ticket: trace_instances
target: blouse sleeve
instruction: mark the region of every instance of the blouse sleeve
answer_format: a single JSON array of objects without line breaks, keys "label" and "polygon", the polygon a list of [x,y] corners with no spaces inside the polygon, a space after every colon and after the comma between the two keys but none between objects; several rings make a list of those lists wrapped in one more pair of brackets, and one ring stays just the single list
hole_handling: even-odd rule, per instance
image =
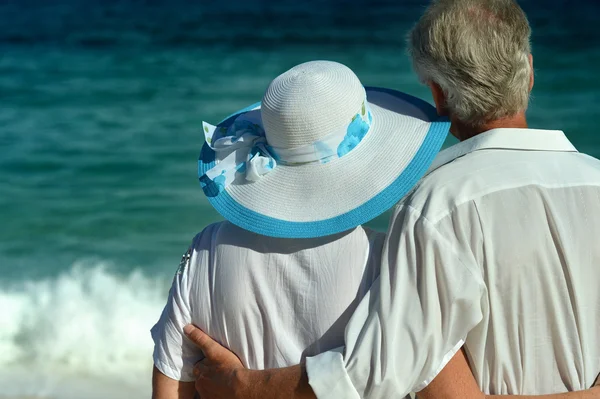
[{"label": "blouse sleeve", "polygon": [[154,364],[158,370],[168,377],[180,381],[194,381],[193,370],[195,363],[203,358],[202,352],[185,336],[183,329],[186,325],[192,323],[192,300],[194,296],[190,292],[194,275],[194,269],[198,267],[198,263],[205,261],[209,258],[206,250],[207,246],[201,244],[202,240],[210,239],[210,235],[205,230],[196,237],[190,247],[183,256],[176,273],[169,293],[167,302],[158,321],[150,331],[155,345],[153,355]]}]

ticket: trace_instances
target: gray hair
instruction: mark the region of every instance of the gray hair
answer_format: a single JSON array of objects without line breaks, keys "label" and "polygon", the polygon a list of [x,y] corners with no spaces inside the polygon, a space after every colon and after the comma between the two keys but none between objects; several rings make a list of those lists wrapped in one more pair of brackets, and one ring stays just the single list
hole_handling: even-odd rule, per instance
[{"label": "gray hair", "polygon": [[441,87],[446,96],[446,106],[451,115],[469,126],[478,127],[490,121],[514,115],[527,109],[532,71],[529,62],[531,30],[525,14],[514,0],[434,0],[409,35],[408,49],[416,73],[423,82],[434,82]]}]

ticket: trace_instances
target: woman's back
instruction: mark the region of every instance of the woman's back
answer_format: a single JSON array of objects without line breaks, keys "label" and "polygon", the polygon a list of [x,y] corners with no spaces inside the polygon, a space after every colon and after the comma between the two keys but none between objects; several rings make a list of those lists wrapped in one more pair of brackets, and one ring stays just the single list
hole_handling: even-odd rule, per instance
[{"label": "woman's back", "polygon": [[344,330],[350,315],[379,273],[379,261],[384,235],[361,227],[336,235],[310,239],[281,239],[262,236],[242,229],[227,222],[221,222],[208,227],[196,237],[179,271],[166,308],[157,326],[163,323],[168,324],[152,330],[155,341],[155,364],[163,366],[161,372],[174,379],[192,379],[191,372],[194,363],[202,357],[201,353],[178,333],[186,324],[193,323],[236,353],[247,367],[258,369],[278,367],[296,364],[303,358],[343,345]]},{"label": "woman's back", "polygon": [[196,237],[174,280],[168,302],[158,323],[153,329],[156,391],[174,393],[180,387],[162,376],[181,382],[193,382],[193,366],[203,355],[183,334],[184,325],[193,323],[236,353],[248,368],[265,368],[297,364],[304,357],[342,346],[346,323],[378,274],[384,235],[363,229],[360,225],[381,215],[401,200],[424,175],[447,135],[451,123],[440,119],[434,107],[421,100],[391,89],[365,87],[349,67],[330,61],[313,61],[298,65],[275,78],[267,88],[261,102],[239,111],[215,125],[203,121],[204,141],[198,162],[198,178],[207,201],[228,221],[210,226]]}]

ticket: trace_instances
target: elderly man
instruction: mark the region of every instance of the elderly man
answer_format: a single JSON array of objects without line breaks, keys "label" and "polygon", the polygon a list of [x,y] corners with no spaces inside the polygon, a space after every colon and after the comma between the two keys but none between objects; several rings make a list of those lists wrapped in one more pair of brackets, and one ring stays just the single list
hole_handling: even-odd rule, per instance
[{"label": "elderly man", "polygon": [[600,370],[600,277],[597,272],[600,262],[600,161],[577,151],[561,131],[528,129],[525,114],[533,81],[533,64],[529,45],[530,29],[526,17],[514,0],[439,0],[431,4],[410,35],[409,49],[417,75],[430,87],[438,112],[452,120],[452,133],[462,142],[442,152],[417,189],[397,206],[392,217],[382,257],[381,274],[355,312],[346,329],[345,347],[309,358],[303,366],[263,371],[243,370],[197,330],[186,328],[191,337],[200,337],[209,360],[198,368],[198,383],[203,399],[209,399],[225,393],[242,397],[390,398],[421,390],[422,397],[445,396],[445,384],[431,382],[463,345],[474,375],[482,391],[489,394],[514,394],[529,395],[582,390],[592,386]]}]

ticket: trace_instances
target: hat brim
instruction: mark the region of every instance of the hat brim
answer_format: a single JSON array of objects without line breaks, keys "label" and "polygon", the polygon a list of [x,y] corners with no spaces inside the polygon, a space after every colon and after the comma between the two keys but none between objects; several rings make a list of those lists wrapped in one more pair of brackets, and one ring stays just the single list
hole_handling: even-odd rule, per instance
[{"label": "hat brim", "polygon": [[[291,166],[279,165],[257,182],[247,182],[241,177],[217,195],[207,197],[212,206],[227,220],[244,229],[263,235],[284,238],[308,238],[324,236],[346,231],[373,219],[392,207],[409,192],[426,172],[440,149],[449,131],[450,123],[439,118],[434,107],[421,99],[393,90],[384,88],[366,87],[367,97],[373,116],[373,124],[371,130],[355,148],[343,157],[324,164],[315,163]],[[216,165],[214,152],[205,142],[198,164],[198,172],[201,177]],[[259,102],[235,113],[221,122],[218,126],[228,126],[238,115],[260,109]]]}]

